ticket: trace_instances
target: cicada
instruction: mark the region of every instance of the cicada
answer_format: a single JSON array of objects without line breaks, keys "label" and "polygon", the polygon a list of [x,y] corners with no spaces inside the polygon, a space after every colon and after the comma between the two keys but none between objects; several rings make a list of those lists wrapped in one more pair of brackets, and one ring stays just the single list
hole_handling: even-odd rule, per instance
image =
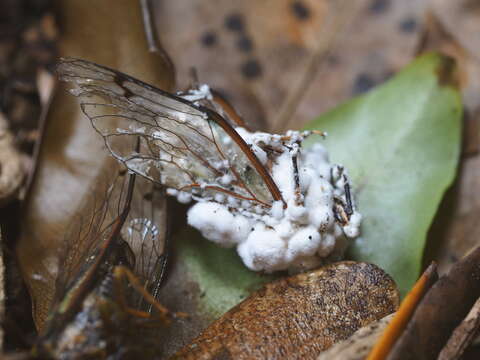
[{"label": "cicada", "polygon": [[[81,98],[81,109],[104,140],[107,148],[113,156],[131,171],[166,188],[168,193],[182,202],[197,201],[188,212],[188,223],[200,230],[204,237],[226,247],[236,246],[238,253],[247,267],[253,270],[269,272],[293,268],[312,268],[326,259],[340,256],[346,245],[346,238],[358,236],[361,216],[356,210],[346,169],[339,165],[329,164],[327,150],[318,142],[310,148],[302,148],[303,141],[317,132],[309,131],[289,131],[283,135],[249,131],[218,100],[207,85],[201,85],[182,93],[171,94],[117,71],[87,61],[75,59],[61,59],[57,72],[62,80],[73,83],[72,94]],[[139,151],[124,151],[124,147],[117,145],[123,141],[140,141]]]},{"label": "cicada", "polygon": [[102,201],[94,200],[90,214],[86,219],[77,218],[67,235],[62,253],[61,271],[56,284],[56,302],[45,327],[33,351],[36,357],[47,358],[106,358],[114,355],[119,358],[125,358],[134,354],[146,354],[152,348],[152,337],[146,336],[146,322],[162,325],[170,321],[170,314],[156,299],[165,263],[164,239],[165,225],[155,211],[164,211],[162,203],[154,203],[152,197],[156,196],[152,184],[145,183],[135,187],[135,174],[127,176],[123,171],[108,188]]}]

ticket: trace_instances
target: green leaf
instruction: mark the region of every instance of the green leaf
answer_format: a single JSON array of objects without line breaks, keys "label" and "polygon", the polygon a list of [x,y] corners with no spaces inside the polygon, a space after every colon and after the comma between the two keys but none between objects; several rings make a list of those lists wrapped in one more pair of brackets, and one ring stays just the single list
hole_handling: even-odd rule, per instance
[{"label": "green leaf", "polygon": [[353,259],[377,264],[393,276],[403,295],[409,290],[419,274],[426,235],[443,194],[454,178],[459,157],[462,107],[460,96],[454,81],[455,67],[452,59],[432,53],[418,58],[385,84],[364,95],[354,99],[323,115],[308,125],[308,129],[316,129],[329,132],[329,136],[324,142],[330,153],[332,162],[344,164],[349,171],[354,187],[358,208],[364,217],[361,238],[355,241],[349,253]]},{"label": "green leaf", "polygon": [[265,275],[251,271],[243,264],[235,249],[226,249],[206,240],[195,230],[189,227],[183,230],[175,240],[178,256],[184,264],[190,280],[195,282],[198,286],[200,296],[197,300],[198,310],[208,318],[214,319],[219,317],[248,296],[253,291],[257,289],[261,284],[271,281],[275,277]]},{"label": "green leaf", "polygon": [[[419,273],[426,234],[444,191],[453,180],[459,154],[461,105],[460,96],[451,81],[454,68],[452,61],[439,55],[429,54],[418,59],[388,82],[369,93],[353,100],[322,116],[311,123],[309,128],[328,131],[330,135],[323,142],[330,151],[333,162],[344,164],[349,170],[356,193],[357,204],[364,217],[361,239],[355,241],[351,249],[351,258],[378,264],[392,275],[404,294],[409,289]],[[247,270],[234,249],[224,249],[202,238],[200,234],[188,226],[174,238],[175,256],[185,270],[174,280],[177,299],[185,293],[194,294],[192,300],[199,315],[206,320],[217,318],[246,297],[261,284],[274,278]],[[191,292],[191,283],[196,290]]]}]

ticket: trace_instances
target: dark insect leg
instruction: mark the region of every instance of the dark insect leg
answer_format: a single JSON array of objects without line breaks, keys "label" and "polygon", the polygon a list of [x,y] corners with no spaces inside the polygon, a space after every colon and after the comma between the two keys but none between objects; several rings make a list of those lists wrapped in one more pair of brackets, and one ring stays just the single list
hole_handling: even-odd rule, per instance
[{"label": "dark insect leg", "polygon": [[350,184],[348,179],[344,174],[344,179],[345,183],[344,187],[346,200],[346,206],[345,210],[346,214],[350,217],[353,213],[353,206],[352,201],[350,188]]},{"label": "dark insect leg", "polygon": [[303,200],[301,196],[301,193],[299,179],[299,175],[297,159],[297,154],[296,154],[292,156],[292,161],[294,174],[295,192],[295,201],[297,205],[301,205],[303,204]]}]

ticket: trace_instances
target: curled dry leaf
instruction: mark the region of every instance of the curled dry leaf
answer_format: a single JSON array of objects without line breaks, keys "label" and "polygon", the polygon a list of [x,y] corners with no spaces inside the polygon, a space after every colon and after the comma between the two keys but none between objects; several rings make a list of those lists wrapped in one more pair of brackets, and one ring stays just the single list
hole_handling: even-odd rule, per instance
[{"label": "curled dry leaf", "polygon": [[[61,247],[65,234],[65,230],[79,215],[84,198],[90,196],[99,196],[92,189],[110,174],[115,175],[115,161],[108,155],[101,137],[97,135],[80,109],[76,100],[66,92],[65,88],[60,88],[52,102],[45,129],[43,145],[38,158],[38,169],[23,211],[23,226],[17,249],[17,254],[24,278],[32,297],[34,316],[37,327],[41,330],[49,310],[55,289],[54,280],[57,276],[58,265],[57,249]],[[63,36],[59,39],[60,56],[73,56],[92,60],[132,74],[164,89],[171,89],[173,76],[171,68],[158,56],[149,52],[143,29],[140,5],[137,1],[123,0],[108,0],[100,2],[86,2],[82,0],[74,0],[66,2],[57,2],[59,20]]]},{"label": "curled dry leaf", "polygon": [[318,354],[336,342],[347,338],[358,329],[393,312],[398,307],[399,297],[395,282],[382,270],[371,264],[345,261],[333,264],[317,270],[282,279],[269,284],[232,309],[206,329],[201,335],[175,355],[174,359],[214,359],[220,356],[237,359],[268,358],[315,359]]},{"label": "curled dry leaf", "polygon": [[417,281],[415,285],[402,302],[396,314],[370,353],[367,359],[370,360],[382,360],[386,358],[394,345],[396,340],[400,337],[408,323],[415,309],[423,297],[438,278],[436,262],[431,264]]},{"label": "curled dry leaf", "polygon": [[452,332],[465,317],[480,295],[480,266],[480,246],[452,267],[449,273],[439,279],[425,296],[417,308],[405,331],[396,343],[388,357],[389,360],[430,359],[436,359],[439,353],[449,338]]},{"label": "curled dry leaf", "polygon": [[476,335],[478,335],[478,331],[480,327],[480,299],[479,297],[466,317],[459,326],[455,329],[447,343],[440,353],[438,359],[439,360],[453,360],[460,359],[466,349],[473,341]]},{"label": "curled dry leaf", "polygon": [[372,347],[373,347],[395,315],[395,313],[387,316],[377,321],[371,323],[363,327],[358,330],[346,340],[339,342],[320,354],[317,360],[362,360],[366,358]]},{"label": "curled dry leaf", "polygon": [[23,161],[21,156],[14,146],[14,140],[13,136],[8,129],[6,120],[1,112],[0,115],[0,205],[1,205],[10,200],[16,195],[23,181],[25,173]]}]

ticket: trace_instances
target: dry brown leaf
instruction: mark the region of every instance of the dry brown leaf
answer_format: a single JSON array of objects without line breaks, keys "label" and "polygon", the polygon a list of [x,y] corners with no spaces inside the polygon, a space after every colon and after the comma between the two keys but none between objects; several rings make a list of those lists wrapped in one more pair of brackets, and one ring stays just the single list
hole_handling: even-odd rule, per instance
[{"label": "dry brown leaf", "polygon": [[393,348],[388,357],[389,360],[401,359],[405,360],[414,359],[418,360],[427,359],[436,359],[439,353],[449,338],[452,332],[465,317],[480,295],[480,266],[480,247],[477,247],[474,251],[453,266],[449,273],[439,279],[425,296],[417,308],[406,329]]},{"label": "dry brown leaf", "polygon": [[3,255],[3,247],[4,247],[1,230],[0,228],[0,325],[0,354],[3,349],[4,345],[4,335],[5,313],[5,301],[6,297],[5,290],[5,271]]},{"label": "dry brown leaf", "polygon": [[439,360],[453,360],[460,359],[466,349],[474,340],[480,327],[480,298],[479,298],[463,321],[453,332],[447,343],[440,353],[438,359]]},{"label": "dry brown leaf", "polygon": [[384,330],[388,325],[395,314],[395,312],[377,321],[371,323],[359,329],[351,336],[347,339],[336,344],[320,354],[317,360],[361,360],[365,359],[370,351],[382,334]]},{"label": "dry brown leaf", "polygon": [[25,173],[25,168],[22,157],[15,147],[13,135],[10,132],[5,118],[1,112],[0,114],[0,206],[4,205],[7,202],[15,197],[24,179]]},{"label": "dry brown leaf", "polygon": [[[34,316],[37,327],[41,329],[48,313],[54,292],[54,283],[58,270],[57,250],[62,244],[66,227],[75,220],[85,198],[91,196],[91,190],[116,165],[104,147],[101,137],[93,130],[89,121],[84,116],[76,99],[61,88],[56,94],[49,113],[45,130],[43,145],[39,155],[38,170],[23,212],[22,234],[18,244],[17,253],[24,277],[32,297]],[[160,57],[147,51],[148,47],[145,38],[139,3],[135,1],[123,0],[87,1],[81,0],[57,1],[59,21],[63,35],[60,39],[59,46],[61,55],[88,59],[126,72],[164,89],[170,89],[172,85],[173,73]]]},{"label": "dry brown leaf", "polygon": [[398,291],[392,279],[378,267],[367,263],[339,262],[314,271],[282,279],[269,284],[232,309],[206,329],[201,335],[175,355],[175,359],[215,359],[221,357],[239,359],[268,358],[315,359],[320,352],[340,340],[346,339],[358,329],[395,311],[399,301]]},{"label": "dry brown leaf", "polygon": [[[383,80],[412,59],[418,41],[420,24],[426,1],[411,0],[394,2],[385,0],[339,1],[293,0],[246,1],[238,2],[226,1],[209,2],[188,0],[157,2],[158,26],[162,41],[178,69],[179,87],[185,87],[192,81],[189,72],[191,67],[196,67],[201,82],[205,82],[222,91],[249,123],[258,124],[262,127],[283,131],[287,128],[299,128],[324,111]],[[296,96],[291,93],[300,90],[304,95],[299,97],[298,109],[288,101]]]},{"label": "dry brown leaf", "polygon": [[[477,221],[480,211],[480,195],[476,189],[480,186],[480,168],[479,143],[480,99],[478,95],[480,91],[480,61],[462,46],[451,27],[444,22],[443,17],[439,17],[438,13],[443,11],[440,6],[443,1],[435,1],[433,11],[426,19],[425,31],[420,51],[439,50],[455,58],[459,66],[459,76],[466,115],[463,134],[463,156],[460,164],[458,178],[444,199],[430,231],[426,255],[427,262],[433,259],[438,262],[440,272],[446,273],[456,261],[477,245],[480,229],[477,225]],[[477,18],[480,22],[480,14],[476,14]]]},{"label": "dry brown leaf", "polygon": [[477,34],[480,30],[480,24],[479,20],[480,14],[480,3],[475,0],[459,0],[455,1],[445,0],[433,0],[432,5],[437,15],[448,30],[460,43],[467,50],[479,60],[480,60],[480,39],[476,36],[472,36],[472,34]]}]

